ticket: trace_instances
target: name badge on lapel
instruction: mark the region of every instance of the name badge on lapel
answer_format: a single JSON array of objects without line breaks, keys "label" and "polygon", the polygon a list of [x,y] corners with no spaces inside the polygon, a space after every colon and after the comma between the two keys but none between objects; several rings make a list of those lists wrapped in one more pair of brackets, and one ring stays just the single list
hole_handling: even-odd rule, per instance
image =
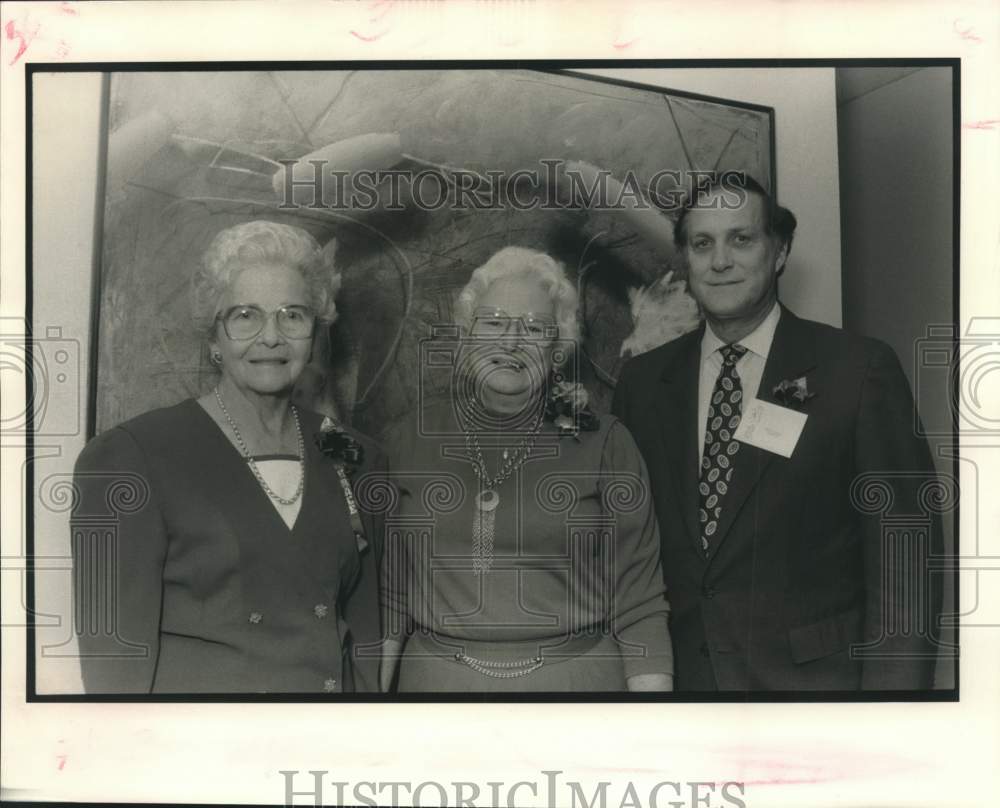
[{"label": "name badge on lapel", "polygon": [[734,436],[736,440],[785,457],[791,458],[807,419],[806,414],[754,398],[745,408]]}]

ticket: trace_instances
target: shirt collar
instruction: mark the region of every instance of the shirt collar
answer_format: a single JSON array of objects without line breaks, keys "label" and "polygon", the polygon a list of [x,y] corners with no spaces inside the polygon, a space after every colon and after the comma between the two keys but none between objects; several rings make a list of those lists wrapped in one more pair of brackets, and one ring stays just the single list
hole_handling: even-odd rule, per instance
[{"label": "shirt collar", "polygon": [[[776,300],[767,316],[750,334],[738,341],[738,343],[763,359],[767,359],[781,313],[780,307]],[[706,324],[701,344],[701,356],[703,361],[726,344],[715,335],[710,325]]]}]

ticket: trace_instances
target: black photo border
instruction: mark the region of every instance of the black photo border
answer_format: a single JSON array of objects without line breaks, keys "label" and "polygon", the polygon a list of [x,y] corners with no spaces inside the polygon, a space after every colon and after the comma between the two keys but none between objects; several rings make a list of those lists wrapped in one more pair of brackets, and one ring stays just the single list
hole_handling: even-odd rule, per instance
[{"label": "black photo border", "polygon": [[[960,278],[961,58],[784,59],[596,59],[257,61],[31,63],[25,65],[25,244],[25,317],[28,341],[32,338],[33,317],[32,196],[33,76],[38,73],[102,73],[101,150],[99,157],[92,282],[90,368],[95,368],[98,339],[100,266],[107,157],[107,132],[110,73],[118,72],[245,71],[491,69],[532,69],[640,89],[770,113],[771,184],[776,195],[778,186],[774,108],[572,71],[599,68],[633,69],[835,68],[840,67],[946,67],[952,69],[952,277],[953,361],[958,355],[960,312]],[[959,659],[954,657],[954,685],[952,689],[912,691],[727,691],[704,693],[514,693],[298,694],[39,694],[36,689],[35,627],[34,503],[35,499],[33,412],[34,395],[33,352],[27,353],[25,498],[26,656],[26,703],[122,702],[153,703],[561,703],[700,703],[959,702]],[[959,486],[958,429],[959,375],[952,373],[952,473]],[[87,438],[94,433],[96,384],[88,384]],[[959,506],[953,510],[955,557],[958,553]],[[960,601],[958,567],[952,569],[956,605]],[[955,625],[955,642],[960,647],[960,625]]]}]

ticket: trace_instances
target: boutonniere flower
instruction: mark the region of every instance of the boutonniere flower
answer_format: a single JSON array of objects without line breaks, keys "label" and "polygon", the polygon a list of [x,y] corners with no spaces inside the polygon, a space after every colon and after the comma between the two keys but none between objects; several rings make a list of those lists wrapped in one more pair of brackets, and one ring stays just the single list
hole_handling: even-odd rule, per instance
[{"label": "boutonniere flower", "polygon": [[783,380],[773,388],[772,392],[775,398],[784,406],[795,407],[800,407],[817,394],[808,390],[807,380],[805,376],[790,380]]},{"label": "boutonniere flower", "polygon": [[364,452],[362,444],[349,435],[335,420],[327,416],[322,421],[319,432],[315,436],[316,445],[322,453],[333,460],[344,464],[347,473],[352,473],[363,462]]},{"label": "boutonniere flower", "polygon": [[560,436],[571,436],[578,440],[579,431],[596,431],[599,427],[600,421],[598,415],[589,408],[589,396],[583,385],[577,383],[559,382],[552,385],[546,404],[546,418],[551,419],[558,430]]}]

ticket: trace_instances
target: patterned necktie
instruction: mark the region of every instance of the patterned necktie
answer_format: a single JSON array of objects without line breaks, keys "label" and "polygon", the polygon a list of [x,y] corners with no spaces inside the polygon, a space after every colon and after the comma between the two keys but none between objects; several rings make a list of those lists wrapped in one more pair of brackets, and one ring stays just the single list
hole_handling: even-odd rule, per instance
[{"label": "patterned necktie", "polygon": [[742,345],[726,345],[720,349],[723,359],[723,364],[716,381],[708,410],[704,452],[700,471],[699,486],[701,538],[702,549],[707,555],[713,535],[717,532],[723,502],[733,476],[733,462],[741,444],[733,437],[740,422],[742,394],[741,382],[736,370],[736,363],[748,350]]}]

